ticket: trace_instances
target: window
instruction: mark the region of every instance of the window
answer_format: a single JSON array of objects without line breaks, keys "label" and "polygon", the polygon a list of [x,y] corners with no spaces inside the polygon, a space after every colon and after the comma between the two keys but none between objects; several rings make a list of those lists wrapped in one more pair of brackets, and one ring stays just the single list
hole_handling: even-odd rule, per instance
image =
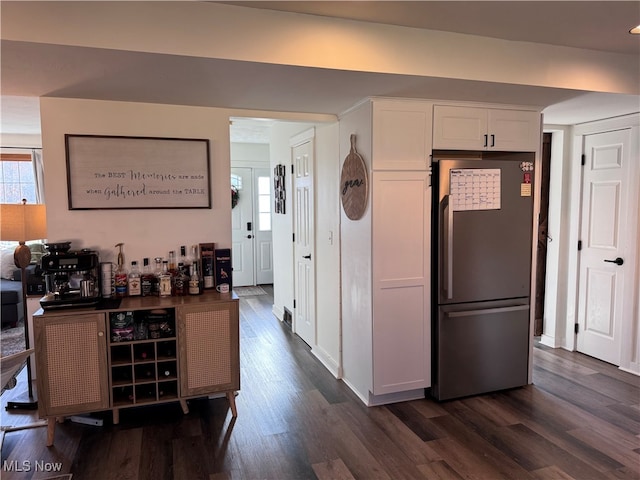
[{"label": "window", "polygon": [[34,171],[31,160],[31,155],[27,154],[2,154],[0,157],[0,203],[20,203],[22,199],[26,199],[29,204],[37,203],[36,198],[36,184],[34,175]]},{"label": "window", "polygon": [[258,223],[259,231],[271,231],[271,178],[268,176],[258,176]]}]

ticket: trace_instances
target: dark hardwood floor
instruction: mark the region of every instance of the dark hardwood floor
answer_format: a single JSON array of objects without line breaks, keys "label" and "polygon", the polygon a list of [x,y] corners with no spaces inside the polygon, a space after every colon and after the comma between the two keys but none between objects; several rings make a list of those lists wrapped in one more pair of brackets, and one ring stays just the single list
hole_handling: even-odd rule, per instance
[{"label": "dark hardwood floor", "polygon": [[[45,447],[46,428],[7,432],[2,450],[2,479],[65,478],[98,480],[105,479],[183,480],[258,479],[574,479],[640,479],[640,378],[581,354],[537,346],[535,352],[534,385],[489,395],[439,403],[426,399],[367,409],[343,383],[334,379],[310,353],[309,348],[271,315],[271,296],[241,297],[241,390],[237,398],[238,418],[232,421],[226,398],[190,401],[190,413],[184,416],[178,404],[123,410],[119,426],[112,425],[109,414],[103,414],[104,426],[98,427],[66,422],[57,427],[54,447]],[[34,422],[36,414],[5,412],[4,405],[10,396],[22,395],[19,386],[2,395],[2,426]]]}]

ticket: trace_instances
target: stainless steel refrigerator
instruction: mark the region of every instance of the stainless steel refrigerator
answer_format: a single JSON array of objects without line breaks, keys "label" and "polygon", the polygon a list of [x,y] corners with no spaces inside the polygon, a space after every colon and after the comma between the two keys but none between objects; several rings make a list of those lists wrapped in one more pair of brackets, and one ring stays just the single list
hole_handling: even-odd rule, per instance
[{"label": "stainless steel refrigerator", "polygon": [[433,191],[432,259],[433,271],[432,314],[433,336],[433,384],[430,394],[439,401],[523,386],[528,383],[528,363],[530,332],[529,323],[534,186],[534,153],[505,153],[447,154],[435,152],[432,165]]}]

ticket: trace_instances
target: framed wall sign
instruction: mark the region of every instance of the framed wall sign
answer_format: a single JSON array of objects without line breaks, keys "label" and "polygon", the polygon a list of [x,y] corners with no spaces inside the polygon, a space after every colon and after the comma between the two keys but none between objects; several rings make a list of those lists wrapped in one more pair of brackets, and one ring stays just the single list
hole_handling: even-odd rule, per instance
[{"label": "framed wall sign", "polygon": [[78,135],[66,134],[65,140],[69,209],[143,209],[166,208],[211,208],[209,139],[180,139],[172,138]]}]

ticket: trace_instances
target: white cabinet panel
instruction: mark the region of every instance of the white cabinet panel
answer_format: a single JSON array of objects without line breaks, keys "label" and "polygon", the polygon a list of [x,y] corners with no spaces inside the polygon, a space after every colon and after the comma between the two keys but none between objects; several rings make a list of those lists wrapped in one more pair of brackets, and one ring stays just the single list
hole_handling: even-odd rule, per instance
[{"label": "white cabinet panel", "polygon": [[488,125],[487,110],[482,108],[459,107],[443,106],[434,106],[434,113],[433,138],[433,149],[450,149],[479,150],[484,149],[488,139],[487,135]]},{"label": "white cabinet panel", "polygon": [[489,136],[489,148],[494,150],[505,151],[537,151],[541,143],[540,124],[541,120],[540,113],[529,111],[490,109],[488,110]]},{"label": "white cabinet panel", "polygon": [[428,160],[431,153],[432,103],[423,102],[410,102],[381,100],[373,103],[373,170],[426,170],[428,166]]},{"label": "white cabinet panel", "polygon": [[434,110],[433,133],[433,149],[516,151],[537,151],[541,142],[540,131],[540,113],[533,111],[529,111],[502,109],[490,109],[474,107],[448,106],[435,105]]},{"label": "white cabinet panel", "polygon": [[430,190],[427,172],[373,172],[373,200],[372,275],[373,281],[373,395],[379,395],[429,387],[431,371],[430,318],[430,300],[429,293],[430,275],[429,264],[430,240],[429,235],[430,213]]}]

